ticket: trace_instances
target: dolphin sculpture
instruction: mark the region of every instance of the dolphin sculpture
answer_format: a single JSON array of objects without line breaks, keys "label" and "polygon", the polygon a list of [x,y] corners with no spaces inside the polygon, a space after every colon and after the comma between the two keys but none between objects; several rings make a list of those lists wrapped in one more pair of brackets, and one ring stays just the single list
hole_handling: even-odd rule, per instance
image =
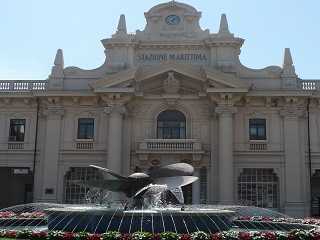
[{"label": "dolphin sculpture", "polygon": [[147,193],[154,195],[160,190],[164,203],[183,204],[183,197],[181,188],[198,180],[198,177],[193,176],[194,169],[190,164],[184,163],[178,163],[174,164],[153,168],[146,172],[137,172],[125,177],[109,169],[94,165],[89,165],[111,176],[115,179],[92,180],[88,181],[87,184],[90,187],[94,187],[114,192],[123,192],[128,198],[132,198],[141,204]]}]

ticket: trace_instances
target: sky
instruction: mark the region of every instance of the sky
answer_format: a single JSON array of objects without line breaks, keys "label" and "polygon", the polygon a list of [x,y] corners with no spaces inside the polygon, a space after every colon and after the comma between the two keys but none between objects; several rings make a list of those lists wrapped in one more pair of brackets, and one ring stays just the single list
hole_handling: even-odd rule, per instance
[{"label": "sky", "polygon": [[[50,73],[56,51],[59,47],[63,49],[65,66],[75,66],[86,69],[96,68],[104,62],[105,54],[100,40],[110,37],[115,31],[120,14],[126,14],[128,32],[133,32],[144,29],[145,23],[144,13],[154,6],[167,1],[157,0],[18,0],[0,0],[0,80],[15,79],[46,79]],[[245,65],[251,68],[257,69],[272,65],[282,66],[284,48],[289,47],[291,51],[298,76],[303,79],[320,79],[320,16],[319,12],[320,0],[179,0],[195,7],[203,13],[200,22],[202,29],[209,29],[213,33],[218,31],[221,13],[226,13],[228,19],[230,31],[237,36],[246,40],[241,50],[240,60]]]}]

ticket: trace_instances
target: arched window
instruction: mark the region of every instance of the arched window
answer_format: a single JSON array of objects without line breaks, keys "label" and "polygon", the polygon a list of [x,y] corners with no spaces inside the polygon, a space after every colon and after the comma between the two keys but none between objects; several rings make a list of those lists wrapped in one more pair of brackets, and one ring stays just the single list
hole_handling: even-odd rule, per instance
[{"label": "arched window", "polygon": [[175,110],[167,110],[162,112],[158,115],[157,122],[157,138],[162,139],[181,139],[186,138],[186,119],[184,115],[184,114],[179,111]]},{"label": "arched window", "polygon": [[279,208],[279,181],[277,175],[273,171],[273,169],[267,169],[245,168],[238,178],[238,199],[240,204],[248,205],[266,208]]},{"label": "arched window", "polygon": [[89,167],[72,167],[67,173],[65,176],[64,181],[64,202],[70,204],[76,204],[85,203],[86,201],[86,196],[87,192],[89,189],[86,185],[86,183],[90,180],[102,180],[102,176],[99,170]]}]

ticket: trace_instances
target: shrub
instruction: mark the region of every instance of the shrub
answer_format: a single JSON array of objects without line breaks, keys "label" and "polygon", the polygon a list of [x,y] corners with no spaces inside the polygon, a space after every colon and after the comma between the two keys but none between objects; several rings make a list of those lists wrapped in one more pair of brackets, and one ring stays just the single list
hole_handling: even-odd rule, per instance
[{"label": "shrub", "polygon": [[32,231],[27,229],[22,229],[24,230],[17,231],[16,234],[16,238],[25,239],[30,239],[32,235],[33,232]]},{"label": "shrub", "polygon": [[58,231],[50,231],[48,234],[48,240],[62,240],[64,235],[64,232]]},{"label": "shrub", "polygon": [[209,238],[208,234],[202,231],[197,231],[199,232],[195,232],[191,234],[191,236],[192,240],[209,240]]},{"label": "shrub", "polygon": [[160,239],[163,240],[178,240],[179,238],[178,234],[173,232],[164,232],[160,233]]},{"label": "shrub", "polygon": [[103,233],[101,237],[102,237],[103,240],[121,240],[122,236],[120,235],[122,234],[116,231],[108,231],[110,232]]},{"label": "shrub", "polygon": [[132,234],[132,239],[135,240],[151,240],[152,238],[152,234],[148,232],[136,232]]}]

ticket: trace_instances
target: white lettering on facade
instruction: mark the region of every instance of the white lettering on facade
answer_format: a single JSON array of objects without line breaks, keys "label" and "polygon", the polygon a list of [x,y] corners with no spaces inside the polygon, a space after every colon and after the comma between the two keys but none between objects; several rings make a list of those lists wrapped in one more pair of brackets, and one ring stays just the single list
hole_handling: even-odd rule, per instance
[{"label": "white lettering on facade", "polygon": [[169,53],[166,53],[162,54],[141,54],[137,55],[137,60],[140,62],[160,62],[171,61],[190,62],[205,62],[207,61],[207,57],[205,54],[201,53]]}]

